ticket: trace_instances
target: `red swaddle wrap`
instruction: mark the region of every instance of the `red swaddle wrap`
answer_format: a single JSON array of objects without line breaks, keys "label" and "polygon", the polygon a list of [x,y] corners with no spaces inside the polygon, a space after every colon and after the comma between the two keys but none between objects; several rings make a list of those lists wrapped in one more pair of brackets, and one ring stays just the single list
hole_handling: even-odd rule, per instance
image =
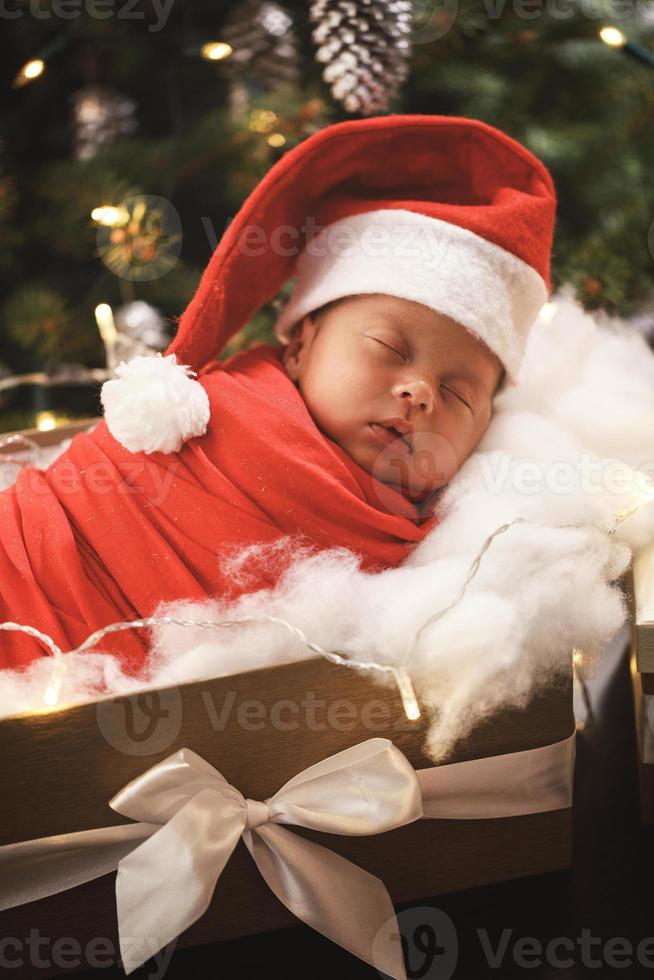
[{"label": "red swaddle wrap", "polygon": [[[210,398],[212,422],[205,436],[188,441],[177,454],[131,454],[113,438],[102,420],[90,434],[81,434],[44,472],[30,466],[21,472],[14,487],[0,493],[0,619],[33,626],[50,635],[64,651],[76,647],[93,631],[112,622],[152,616],[159,602],[185,598],[200,600],[212,596],[234,599],[240,594],[274,586],[282,568],[257,568],[243,589],[221,569],[220,556],[239,548],[292,535],[319,548],[342,546],[360,555],[362,568],[373,572],[398,565],[437,522],[433,513],[422,520],[419,509],[391,486],[380,484],[317,428],[300,394],[280,362],[281,347],[264,344],[218,365],[214,361],[199,379]],[[107,636],[98,648],[118,655],[126,672],[138,672],[147,658],[147,630],[138,628]],[[0,631],[0,668],[19,667],[51,652],[39,641],[23,633]]]}]

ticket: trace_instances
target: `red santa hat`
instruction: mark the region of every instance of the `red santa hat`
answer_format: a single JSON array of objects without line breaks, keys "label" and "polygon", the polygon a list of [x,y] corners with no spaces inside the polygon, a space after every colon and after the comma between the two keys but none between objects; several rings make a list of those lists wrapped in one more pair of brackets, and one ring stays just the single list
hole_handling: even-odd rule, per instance
[{"label": "red santa hat", "polygon": [[516,140],[480,120],[447,116],[393,114],[334,124],[318,132],[286,153],[251,192],[219,243],[165,355],[135,359],[117,368],[117,378],[105,383],[101,395],[107,424],[114,437],[133,452],[176,452],[185,440],[205,433],[209,420],[209,403],[203,387],[192,378],[221,353],[228,340],[295,275],[293,291],[274,328],[279,340],[286,341],[300,318],[334,299],[355,294],[383,293],[416,301],[456,320],[483,340],[503,363],[510,383],[515,381],[530,327],[550,294],[550,258],[556,211],[556,195],[552,177],[542,162]]}]

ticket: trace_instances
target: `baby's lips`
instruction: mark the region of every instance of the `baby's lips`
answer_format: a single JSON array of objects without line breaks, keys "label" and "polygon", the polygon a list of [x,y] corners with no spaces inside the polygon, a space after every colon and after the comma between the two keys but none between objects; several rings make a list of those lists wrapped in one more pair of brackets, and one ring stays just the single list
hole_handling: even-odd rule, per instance
[{"label": "baby's lips", "polygon": [[405,453],[413,451],[408,435],[406,436],[389,426],[384,425],[381,423],[371,423],[371,428],[376,439],[383,446],[397,446],[398,441],[403,444]]}]

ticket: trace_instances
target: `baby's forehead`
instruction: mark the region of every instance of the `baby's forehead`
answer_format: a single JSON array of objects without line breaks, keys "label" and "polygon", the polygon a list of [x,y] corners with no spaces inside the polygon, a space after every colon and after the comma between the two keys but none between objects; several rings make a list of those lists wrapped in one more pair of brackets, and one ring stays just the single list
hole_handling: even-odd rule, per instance
[{"label": "baby's forehead", "polygon": [[377,319],[386,322],[407,334],[408,339],[423,338],[428,341],[446,331],[475,339],[474,335],[464,326],[449,316],[415,301],[408,301],[392,297],[376,296],[374,297],[360,297],[361,301],[353,308],[355,312],[369,315],[373,319]]}]

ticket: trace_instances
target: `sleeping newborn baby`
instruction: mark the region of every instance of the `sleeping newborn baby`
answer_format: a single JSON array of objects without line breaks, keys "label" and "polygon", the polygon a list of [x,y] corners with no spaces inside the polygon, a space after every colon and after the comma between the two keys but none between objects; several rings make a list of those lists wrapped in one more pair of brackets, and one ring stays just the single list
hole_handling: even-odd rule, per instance
[{"label": "sleeping newborn baby", "polygon": [[[552,178],[541,162],[508,136],[480,121],[446,116],[392,115],[339,123],[320,131],[284,155],[257,185],[223,235],[165,356],[138,357],[120,366],[101,391],[104,417],[90,432],[78,435],[46,470],[27,467],[0,497],[0,619],[38,629],[66,652],[77,648],[92,632],[107,625],[152,616],[169,601],[216,599],[215,619],[243,594],[274,589],[297,555],[336,547],[354,553],[361,569],[372,573],[398,566],[438,523],[438,494],[477,446],[490,422],[494,395],[505,379],[514,383],[530,327],[547,298],[555,200]],[[296,283],[273,328],[279,343],[261,344],[221,361],[226,343],[294,277]],[[124,671],[140,673],[149,660],[148,635],[138,628],[110,633],[97,648],[117,656]],[[47,641],[18,630],[0,632],[0,668],[21,668],[53,652]],[[315,236],[305,228],[308,217],[318,222]],[[305,245],[289,247],[284,235]]]},{"label": "sleeping newborn baby", "polygon": [[282,356],[286,370],[298,388],[318,429],[341,446],[356,462],[380,482],[397,486],[406,497],[426,509],[436,492],[450,480],[478,443],[490,423],[493,399],[506,373],[498,357],[477,337],[455,321],[415,301],[382,294],[372,294],[335,299],[299,322]]}]

